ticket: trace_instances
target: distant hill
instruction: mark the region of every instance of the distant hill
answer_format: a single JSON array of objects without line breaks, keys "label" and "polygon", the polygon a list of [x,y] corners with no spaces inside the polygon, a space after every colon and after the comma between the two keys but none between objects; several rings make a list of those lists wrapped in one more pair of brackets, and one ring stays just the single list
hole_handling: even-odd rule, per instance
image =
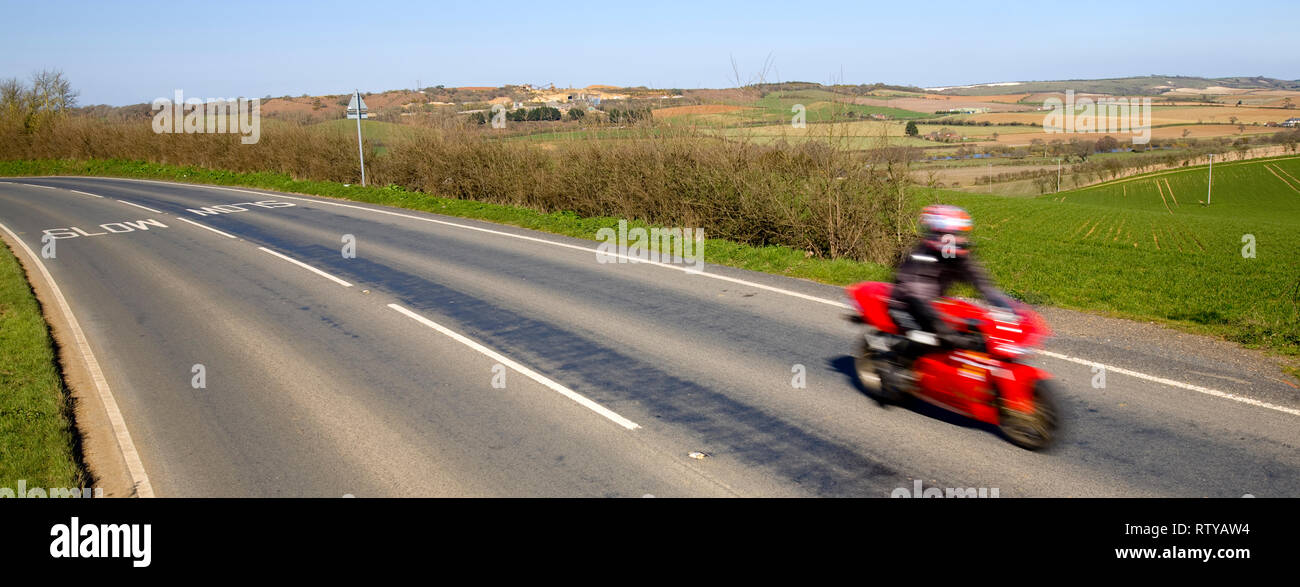
[{"label": "distant hill", "polygon": [[1192,90],[1215,88],[1225,88],[1243,90],[1300,90],[1300,80],[1282,80],[1265,77],[1235,77],[1213,78],[1178,76],[1151,76],[1078,80],[1005,82],[930,89],[943,94],[960,95],[980,95],[989,93],[992,88],[1001,93],[1013,92],[1020,93],[1060,92],[1071,89],[1080,92],[1119,95],[1159,95],[1179,89]]}]

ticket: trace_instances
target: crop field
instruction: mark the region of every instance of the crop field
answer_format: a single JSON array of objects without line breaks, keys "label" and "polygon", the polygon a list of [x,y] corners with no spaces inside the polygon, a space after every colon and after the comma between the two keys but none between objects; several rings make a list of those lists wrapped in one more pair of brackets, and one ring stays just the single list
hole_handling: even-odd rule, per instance
[{"label": "crop field", "polygon": [[[972,127],[967,126],[954,126],[950,128],[959,134],[978,141],[992,141],[992,132],[1000,133],[995,143],[1010,146],[1022,146],[1032,144],[1035,139],[1047,143],[1057,140],[1067,141],[1073,138],[1084,140],[1096,140],[1108,135],[1126,141],[1135,136],[1132,132],[1082,133],[1063,134],[1043,132],[1040,127],[1012,126]],[[1186,124],[1180,125],[1153,127],[1150,131],[1152,139],[1168,140],[1172,139],[1226,137],[1275,134],[1281,129],[1262,126],[1247,126],[1243,129],[1227,124]],[[923,134],[929,130],[922,130]]]},{"label": "crop field", "polygon": [[693,115],[721,114],[741,110],[741,106],[726,104],[699,104],[701,105],[680,106],[656,109],[652,112],[656,119],[677,117]]},{"label": "crop field", "polygon": [[[1293,111],[1276,108],[1269,108],[1225,106],[1153,106],[1151,113],[1153,126],[1184,124],[1264,124],[1270,122],[1281,122],[1297,114]],[[1048,111],[1031,111],[1029,112],[997,112],[969,115],[964,117],[976,122],[1038,124],[1042,124]]]},{"label": "crop field", "polygon": [[940,199],[968,207],[978,221],[976,239],[982,256],[1005,288],[1027,301],[1186,324],[1250,346],[1268,347],[1290,354],[1300,354],[1300,242],[1300,156],[1219,164],[1214,169],[1212,205],[1205,206],[1208,174],[1205,166],[1145,175],[1061,193],[1022,199],[939,191]]},{"label": "crop field", "polygon": [[730,138],[743,138],[759,144],[768,144],[778,141],[793,143],[809,140],[830,140],[841,141],[850,149],[867,149],[879,147],[883,145],[900,146],[933,147],[935,143],[912,137],[906,137],[904,133],[904,125],[898,122],[876,121],[858,121],[842,123],[810,124],[802,128],[794,128],[789,124],[771,125],[756,127],[726,128],[717,130],[718,135]]},{"label": "crop field", "polygon": [[806,118],[808,123],[827,122],[843,119],[850,114],[864,118],[874,114],[886,116],[893,119],[909,119],[933,116],[933,113],[925,113],[891,106],[854,104],[848,103],[844,95],[822,90],[774,91],[758,100],[742,104],[748,107],[723,114],[719,121],[735,124],[775,124],[788,123],[793,115],[794,105],[803,105],[806,110]]},{"label": "crop field", "polygon": [[1024,95],[1010,96],[952,96],[928,94],[916,94],[909,96],[880,97],[876,96],[854,98],[852,102],[856,104],[893,107],[917,112],[932,117],[936,112],[958,108],[986,108],[991,112],[1011,112],[1031,108],[1016,101]]}]

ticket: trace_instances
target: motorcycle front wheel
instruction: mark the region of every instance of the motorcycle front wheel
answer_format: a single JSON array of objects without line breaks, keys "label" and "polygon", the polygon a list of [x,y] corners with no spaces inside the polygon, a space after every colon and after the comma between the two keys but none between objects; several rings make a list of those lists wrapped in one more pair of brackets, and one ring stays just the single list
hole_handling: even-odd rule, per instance
[{"label": "motorcycle front wheel", "polygon": [[1056,399],[1056,383],[1050,380],[1044,379],[1036,382],[1034,389],[1034,412],[1028,413],[1009,409],[1004,406],[999,405],[999,427],[1004,435],[1015,445],[1030,450],[1041,450],[1051,445],[1057,436],[1059,425],[1059,411]]}]

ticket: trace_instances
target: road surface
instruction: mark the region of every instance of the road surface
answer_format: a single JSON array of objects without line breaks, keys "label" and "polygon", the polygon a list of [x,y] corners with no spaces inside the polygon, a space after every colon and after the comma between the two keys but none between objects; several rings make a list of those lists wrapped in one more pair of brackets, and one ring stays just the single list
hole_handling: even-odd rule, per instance
[{"label": "road surface", "polygon": [[[55,256],[41,260],[75,316],[116,406],[135,458],[134,480],[158,496],[889,496],[899,488],[996,488],[1000,496],[1300,496],[1300,403],[1295,388],[1257,357],[1215,342],[1150,326],[1045,309],[1058,334],[1034,362],[1058,375],[1068,428],[1057,447],[1040,454],[1017,449],[988,428],[934,409],[881,408],[855,388],[849,372],[858,329],[845,321],[840,288],[711,265],[698,276],[668,266],[597,262],[595,243],[476,221],[351,202],[261,191],[103,178],[6,178],[0,185],[0,222],[38,256],[52,239]],[[1104,387],[1094,387],[1094,362],[1107,367]]]}]

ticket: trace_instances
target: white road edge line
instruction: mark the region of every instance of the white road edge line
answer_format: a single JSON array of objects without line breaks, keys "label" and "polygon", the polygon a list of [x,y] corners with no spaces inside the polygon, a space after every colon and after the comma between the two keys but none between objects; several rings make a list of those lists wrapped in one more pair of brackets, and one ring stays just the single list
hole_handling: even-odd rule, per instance
[{"label": "white road edge line", "polygon": [[176,218],[193,225],[216,233],[235,240],[237,237],[219,230],[191,220],[179,216]]},{"label": "white road edge line", "polygon": [[141,460],[118,405],[107,382],[103,372],[90,347],[87,339],[59,287],[41,260],[24,241],[5,225],[0,224],[0,228],[19,244],[40,271],[44,278],[50,286],[59,307],[68,323],[76,344],[86,364],[106,412],[133,484],[137,496],[144,498],[154,497],[154,492]]},{"label": "white road edge line", "polygon": [[118,199],[119,202],[159,214],[163,214],[164,212],[157,210],[138,204],[124,200]]},{"label": "white road edge line", "polygon": [[315,273],[339,284],[345,287],[352,287],[351,283],[297,260],[289,257],[265,247],[258,247],[258,249],[278,257]]},{"label": "white road edge line", "polygon": [[474,341],[399,305],[390,303],[388,307],[469,347],[570,399],[629,430],[639,429],[639,425],[580,394]]},{"label": "white road edge line", "polygon": [[1277,405],[1230,393],[1142,373],[1053,352],[1040,349],[1039,354],[1062,360],[1090,366],[1100,366],[1108,372],[1118,373],[1140,379],[1200,393],[1220,398],[1227,399],[1300,417],[1300,409],[1296,409]]},{"label": "white road edge line", "polygon": [[[260,195],[280,197],[322,204],[355,209],[406,218],[499,235],[561,247],[585,251],[595,254],[596,250],[591,248],[446,221],[390,211],[334,202],[323,199],[309,198],[200,184],[183,184],[153,180],[137,180],[122,178],[100,178],[199,187]],[[1276,405],[1229,393],[1172,380],[1052,352],[1041,349],[1041,355],[1082,364],[1102,366],[1109,371],[1197,392],[1224,399],[1228,399],[1293,415],[1300,416],[1300,410]],[[656,262],[642,261],[638,259],[634,262],[682,271],[690,275],[697,275],[727,281],[845,309],[855,309],[846,303],[756,283],[736,278],[702,272],[692,272],[684,267]],[[623,255],[609,254],[607,255],[632,259]]]}]

